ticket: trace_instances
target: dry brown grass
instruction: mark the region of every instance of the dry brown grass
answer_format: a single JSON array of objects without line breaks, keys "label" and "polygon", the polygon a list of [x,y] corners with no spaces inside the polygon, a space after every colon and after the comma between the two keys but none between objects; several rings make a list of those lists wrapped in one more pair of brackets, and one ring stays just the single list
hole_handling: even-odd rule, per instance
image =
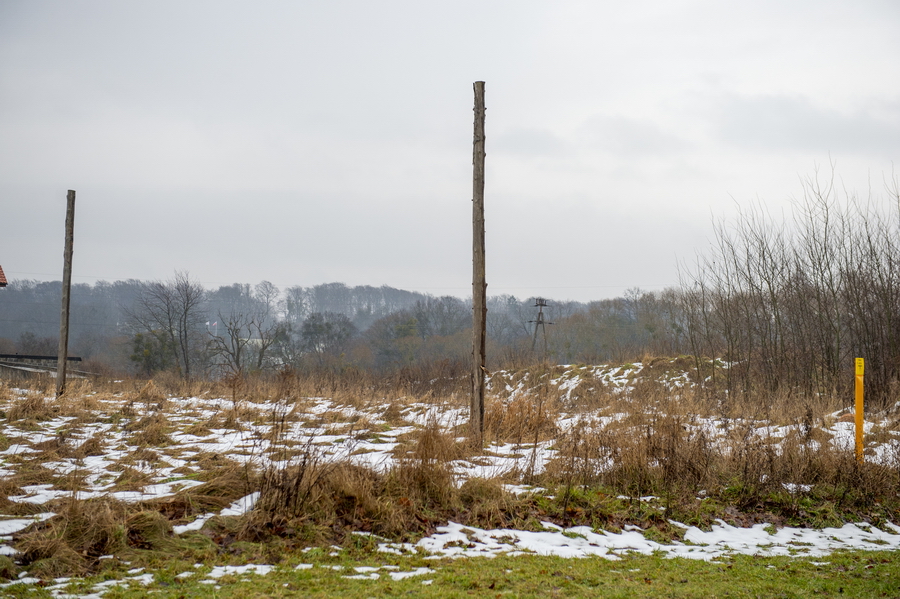
[{"label": "dry brown grass", "polygon": [[[641,405],[632,405],[627,417],[601,425],[597,421],[585,419],[560,438],[556,445],[559,452],[544,474],[544,481],[571,486],[604,486],[634,497],[645,495],[664,495],[668,504],[690,503],[698,493],[724,494],[737,510],[751,512],[765,511],[775,497],[786,497],[793,485],[813,485],[823,493],[832,494],[845,510],[863,510],[866,502],[878,497],[888,498],[900,489],[900,473],[897,469],[873,464],[857,464],[851,452],[838,450],[827,443],[829,434],[820,428],[803,408],[781,406],[779,417],[796,428],[783,438],[761,438],[753,433],[760,423],[750,420],[732,421],[726,435],[711,437],[691,412],[651,394]],[[775,502],[781,511],[790,511],[794,493],[787,505],[780,499]]]},{"label": "dry brown grass", "polygon": [[126,431],[132,433],[131,439],[131,443],[140,447],[160,447],[169,445],[173,442],[168,436],[171,426],[163,412],[155,412],[136,421],[130,423],[124,427]]},{"label": "dry brown grass", "polygon": [[320,482],[335,466],[326,462],[312,444],[308,444],[295,463],[286,467],[272,467],[264,469],[261,476],[260,497],[257,506],[258,511],[271,515],[278,515],[288,518],[299,517],[320,498],[321,491]]},{"label": "dry brown grass", "polygon": [[73,450],[71,455],[76,458],[83,459],[89,456],[100,456],[105,454],[105,448],[102,440],[98,435],[94,435]]},{"label": "dry brown grass", "polygon": [[556,424],[561,406],[557,398],[539,398],[523,395],[512,399],[504,399],[494,396],[487,396],[485,411],[485,442],[512,443],[518,445],[531,444],[556,438],[558,431]]},{"label": "dry brown grass", "polygon": [[64,394],[60,399],[68,397],[77,398],[81,399],[93,393],[94,391],[94,385],[92,380],[87,378],[71,378],[67,377]]},{"label": "dry brown grass", "polygon": [[7,413],[7,419],[10,421],[25,421],[30,420],[35,421],[48,420],[55,417],[59,414],[59,408],[50,400],[45,399],[44,395],[36,391],[30,391],[23,397],[13,399]]},{"label": "dry brown grass", "polygon": [[78,501],[68,501],[56,516],[44,522],[33,525],[17,538],[17,545],[22,554],[22,563],[38,576],[50,578],[74,572],[86,573],[100,556],[111,554],[124,548],[127,542],[125,523],[127,507],[120,502],[107,498]]},{"label": "dry brown grass", "polygon": [[[809,399],[788,392],[728,399],[704,389],[676,389],[654,380],[633,380],[630,394],[617,394],[600,384],[582,383],[569,401],[549,380],[561,372],[543,365],[528,374],[530,392],[510,397],[508,393],[489,394],[486,412],[486,440],[521,445],[520,468],[508,482],[532,482],[553,488],[560,501],[519,499],[504,491],[500,480],[469,479],[463,483],[454,475],[455,461],[475,458],[482,453],[455,438],[464,428],[445,430],[434,422],[398,438],[393,467],[381,472],[351,462],[327,462],[314,443],[291,442],[283,437],[289,423],[300,417],[310,397],[329,396],[335,403],[368,409],[393,426],[405,425],[405,408],[414,403],[457,407],[466,401],[451,385],[414,393],[421,383],[411,378],[382,381],[356,372],[345,376],[286,372],[274,377],[248,377],[231,385],[167,381],[135,384],[116,416],[132,419],[125,427],[139,449],[122,459],[116,489],[133,489],[152,481],[144,465],[160,465],[159,447],[169,445],[172,426],[166,415],[168,394],[189,389],[192,395],[233,398],[230,407],[189,429],[201,434],[215,427],[239,428],[250,422],[269,422],[269,431],[257,435],[273,443],[267,458],[293,463],[265,468],[239,465],[224,454],[205,453],[190,457],[205,483],[162,500],[126,507],[96,503],[98,517],[86,516],[59,499],[64,518],[34,528],[19,540],[40,573],[77,572],[96,568],[96,551],[158,551],[170,541],[169,527],[203,513],[215,512],[253,491],[261,491],[256,510],[241,519],[214,519],[204,535],[258,541],[280,536],[285,543],[345,542],[350,531],[366,531],[400,540],[431,532],[449,519],[478,526],[532,526],[542,518],[564,523],[626,523],[631,516],[665,525],[669,512],[640,512],[642,502],[634,500],[628,514],[607,512],[619,509],[617,496],[661,495],[671,513],[684,514],[696,509],[701,491],[721,504],[714,516],[770,515],[816,522],[806,511],[810,493],[787,491],[783,483],[815,485],[812,494],[835,506],[831,512],[868,518],[867,506],[897,503],[900,469],[856,463],[851,453],[830,448],[827,413],[841,403],[840,398],[819,396]],[[7,514],[44,509],[4,500],[28,484],[49,484],[75,489],[83,484],[77,473],[67,480],[40,466],[39,460],[103,454],[103,439],[95,436],[74,446],[71,429],[36,446],[42,453],[8,457],[16,464],[16,476],[0,481],[0,505]],[[20,427],[57,414],[54,404],[33,393],[14,402],[9,421]],[[334,410],[308,422],[348,437],[375,425],[364,417],[347,417]],[[551,442],[557,452],[544,473],[534,477],[532,445]],[[765,420],[796,427],[786,438],[758,438],[753,434]],[[296,410],[286,416],[263,412],[256,402],[264,398],[292,403]],[[672,360],[648,359],[645,374],[661,377],[675,368]],[[580,415],[582,420],[563,434],[556,428],[560,415]],[[699,416],[718,418],[723,428],[715,435],[700,427]],[[874,430],[871,441],[894,439],[889,426]],[[70,409],[74,414],[79,403],[73,395]]]},{"label": "dry brown grass", "polygon": [[380,418],[388,424],[392,426],[399,426],[407,423],[404,417],[402,404],[400,400],[392,400],[387,406],[380,415]]},{"label": "dry brown grass", "polygon": [[35,524],[14,537],[21,554],[18,561],[35,576],[48,579],[71,574],[87,574],[98,569],[102,563],[101,556],[115,555],[121,559],[127,559],[130,550],[165,550],[172,545],[171,523],[157,510],[141,511],[138,506],[125,504],[107,497],[93,499],[67,501],[55,516],[43,522]]},{"label": "dry brown grass", "polygon": [[[155,375],[151,381],[154,385],[163,394],[167,396],[186,397],[203,396],[209,394],[211,390],[217,387],[217,384],[213,381],[201,379],[195,379],[187,380],[179,376],[174,372],[162,372]],[[135,379],[133,383],[136,389],[140,389],[146,384],[147,380]]]},{"label": "dry brown grass", "polygon": [[394,494],[401,494],[409,500],[425,506],[437,506],[451,504],[457,492],[451,462],[469,456],[472,450],[467,443],[458,441],[432,421],[394,449],[395,465],[388,473],[386,483]]},{"label": "dry brown grass", "polygon": [[209,480],[201,485],[184,489],[172,496],[142,503],[140,508],[156,510],[172,521],[184,521],[192,516],[221,510],[240,498],[246,496],[259,485],[258,475],[230,460],[219,459],[210,461],[211,468],[206,473]]},{"label": "dry brown grass", "polygon": [[299,535],[309,542],[344,541],[350,531],[362,531],[402,539],[433,531],[434,527],[450,518],[466,522],[508,523],[510,519],[507,509],[512,500],[497,481],[472,480],[460,486],[453,475],[452,462],[470,454],[467,444],[459,442],[433,423],[406,439],[396,450],[396,464],[384,473],[348,462],[326,463],[312,444],[306,446],[301,459],[292,466],[271,468],[263,472],[260,489],[261,494],[255,510],[245,520],[238,537],[251,540],[260,540],[272,535]]},{"label": "dry brown grass", "polygon": [[128,490],[137,490],[153,482],[153,477],[148,473],[125,465],[118,477],[114,480],[113,489],[117,491]]},{"label": "dry brown grass", "polygon": [[0,380],[0,403],[10,402],[15,396],[15,395],[7,381]]},{"label": "dry brown grass", "polygon": [[22,383],[22,388],[28,388],[24,395],[14,393],[0,383],[0,402],[3,398],[5,388],[6,416],[9,421],[23,421],[40,422],[63,416],[76,417],[75,424],[84,421],[91,422],[96,420],[96,412],[102,409],[101,399],[110,399],[110,394],[94,392],[93,383],[86,379],[74,379],[67,387],[66,393],[61,397],[57,398],[53,389],[48,391],[40,378]]},{"label": "dry brown grass", "polygon": [[144,446],[139,446],[136,449],[119,460],[119,464],[124,465],[134,465],[145,464],[149,466],[159,465],[160,461],[159,453],[151,448]]},{"label": "dry brown grass", "polygon": [[20,486],[23,483],[19,477],[4,477],[0,478],[0,508],[5,514],[9,514],[18,504],[9,500],[8,497],[22,494],[22,490]]},{"label": "dry brown grass", "polygon": [[133,402],[140,402],[149,406],[151,404],[157,404],[157,409],[161,409],[165,406],[161,405],[167,398],[167,394],[150,380],[136,393],[126,394],[126,399]]}]

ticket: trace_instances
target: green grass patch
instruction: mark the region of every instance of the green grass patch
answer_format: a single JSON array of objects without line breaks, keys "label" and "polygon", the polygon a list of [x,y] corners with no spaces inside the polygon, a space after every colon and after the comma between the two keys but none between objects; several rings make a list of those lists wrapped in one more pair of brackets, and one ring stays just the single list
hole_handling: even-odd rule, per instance
[{"label": "green grass patch", "polygon": [[[772,558],[741,556],[710,562],[652,556],[631,556],[615,562],[601,558],[571,559],[534,556],[430,560],[421,556],[397,557],[364,550],[347,550],[334,557],[326,550],[318,549],[284,556],[273,571],[265,575],[229,573],[205,585],[213,566],[209,563],[196,567],[191,562],[160,559],[142,572],[127,574],[126,565],[119,565],[98,576],[68,583],[65,593],[88,593],[99,583],[122,580],[124,586],[112,586],[103,596],[110,599],[141,597],[239,597],[246,599],[269,597],[425,597],[715,597],[859,597],[900,595],[900,552],[842,552],[816,559]],[[7,597],[50,598],[51,590],[38,585],[16,585],[0,590]],[[399,580],[392,579],[390,573],[411,572],[424,568],[432,571]],[[124,578],[151,573],[154,580],[147,586]],[[374,576],[378,579],[354,579],[347,576]],[[358,572],[353,568],[363,566],[373,570]],[[297,564],[312,566],[296,569]]]}]

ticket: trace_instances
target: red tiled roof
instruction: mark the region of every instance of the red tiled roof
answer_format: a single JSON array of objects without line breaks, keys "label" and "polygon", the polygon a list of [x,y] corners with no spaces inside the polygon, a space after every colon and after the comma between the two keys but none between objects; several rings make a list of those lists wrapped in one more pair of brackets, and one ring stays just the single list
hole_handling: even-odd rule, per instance
[{"label": "red tiled roof", "polygon": [[0,287],[7,286],[8,283],[1,266],[0,267]]}]

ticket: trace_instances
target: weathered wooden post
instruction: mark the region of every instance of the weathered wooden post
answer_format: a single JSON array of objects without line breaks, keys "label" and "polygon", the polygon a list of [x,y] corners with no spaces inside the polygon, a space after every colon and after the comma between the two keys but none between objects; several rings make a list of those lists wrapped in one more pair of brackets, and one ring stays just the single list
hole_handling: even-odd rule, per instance
[{"label": "weathered wooden post", "polygon": [[472,443],[480,447],[483,445],[484,420],[485,358],[486,300],[485,261],[484,200],[485,124],[484,81],[474,82],[475,107],[473,154],[473,366],[472,379],[473,387],[470,406],[470,433]]},{"label": "weathered wooden post", "polygon": [[69,190],[67,196],[67,209],[65,227],[64,267],[62,286],[62,298],[60,332],[58,350],[58,365],[56,391],[56,396],[60,397],[65,392],[68,342],[71,277],[73,250],[74,224],[75,196],[76,191]]}]

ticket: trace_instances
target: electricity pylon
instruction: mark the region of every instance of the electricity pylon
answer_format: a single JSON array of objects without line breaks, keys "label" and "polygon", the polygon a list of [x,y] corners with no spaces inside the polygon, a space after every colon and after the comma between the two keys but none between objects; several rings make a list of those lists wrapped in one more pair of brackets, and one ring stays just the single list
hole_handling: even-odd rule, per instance
[{"label": "electricity pylon", "polygon": [[534,323],[535,325],[532,344],[532,352],[534,352],[536,345],[538,334],[539,327],[541,329],[543,340],[543,356],[546,357],[548,347],[547,346],[547,338],[545,325],[554,323],[545,321],[542,308],[547,307],[547,299],[540,297],[536,297],[534,307],[538,307],[539,311],[536,320],[528,321],[530,323]]}]

